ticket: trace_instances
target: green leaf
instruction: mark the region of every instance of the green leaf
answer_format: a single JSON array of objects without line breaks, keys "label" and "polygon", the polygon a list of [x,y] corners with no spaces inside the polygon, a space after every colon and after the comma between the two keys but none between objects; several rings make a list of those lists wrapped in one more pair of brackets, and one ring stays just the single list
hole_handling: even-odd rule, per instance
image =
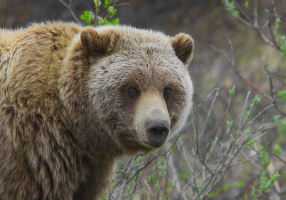
[{"label": "green leaf", "polygon": [[149,176],[148,177],[150,185],[151,184],[154,178],[154,177],[155,176],[151,175]]},{"label": "green leaf", "polygon": [[252,189],[252,195],[255,196],[256,190],[253,186]]},{"label": "green leaf", "polygon": [[227,121],[227,132],[228,134],[230,130],[232,125],[233,121]]},{"label": "green leaf", "polygon": [[159,160],[157,163],[157,167],[160,167],[161,166],[161,162]]},{"label": "green leaf", "polygon": [[277,143],[274,147],[275,154],[276,153],[279,157],[282,153],[282,149],[280,145],[278,144]]},{"label": "green leaf", "polygon": [[122,161],[120,159],[119,162],[118,160],[116,164],[118,169],[121,169],[122,163]]},{"label": "green leaf", "polygon": [[137,158],[134,163],[135,164],[137,165],[143,160],[141,156],[137,157]]},{"label": "green leaf", "polygon": [[237,18],[241,15],[239,15],[239,11],[235,11],[232,13],[233,15],[234,16]]},{"label": "green leaf", "polygon": [[281,119],[280,121],[279,116],[275,115],[273,118],[273,121],[277,123],[281,123]]},{"label": "green leaf", "polygon": [[229,90],[229,94],[231,97],[232,98],[234,96],[235,92],[235,86],[236,88],[235,84],[231,90]]},{"label": "green leaf", "polygon": [[105,5],[103,6],[107,9],[110,4],[112,1],[113,0],[105,0]]},{"label": "green leaf", "polygon": [[237,188],[241,188],[244,187],[244,182],[240,181],[242,182],[239,182],[233,183],[232,187],[233,189]]},{"label": "green leaf", "polygon": [[261,156],[261,160],[264,165],[268,166],[271,162],[268,155],[264,153],[262,153]]},{"label": "green leaf", "polygon": [[113,23],[111,24],[115,25],[119,25],[120,23],[119,24],[119,19],[117,18],[111,22]]},{"label": "green leaf", "polygon": [[286,100],[286,90],[283,90],[278,92],[279,97],[283,100]]},{"label": "green leaf", "polygon": [[103,25],[104,24],[104,20],[101,18],[103,17],[97,16],[98,25]]},{"label": "green leaf", "polygon": [[167,167],[166,165],[164,171],[163,169],[163,174],[165,178],[167,178],[167,174],[166,167]]},{"label": "green leaf", "polygon": [[117,9],[113,9],[115,8],[113,6],[109,6],[107,11],[110,13],[110,18],[114,15],[116,14]]},{"label": "green leaf", "polygon": [[250,138],[248,142],[248,146],[250,147],[254,147],[255,143],[256,143],[254,139],[252,138]]},{"label": "green leaf", "polygon": [[186,179],[186,177],[187,177],[185,173],[183,173],[183,172],[179,174],[179,178],[182,179]]},{"label": "green leaf", "polygon": [[246,123],[249,117],[250,113],[250,111],[247,111],[246,118],[245,116],[244,123]]},{"label": "green leaf", "polygon": [[254,99],[252,100],[251,109],[252,110],[256,104],[257,105],[260,101],[260,98],[256,95]]},{"label": "green leaf", "polygon": [[95,17],[92,12],[86,11],[85,10],[83,15],[81,15],[81,19],[85,20],[88,25],[90,26]]},{"label": "green leaf", "polygon": [[219,140],[220,146],[221,144],[220,151],[221,151],[223,147],[223,143],[220,141]]},{"label": "green leaf", "polygon": [[228,6],[229,10],[233,11],[235,7],[234,4],[234,2],[232,2],[228,4]]},{"label": "green leaf", "polygon": [[237,133],[237,137],[239,137],[241,133],[241,131],[240,129]]},{"label": "green leaf", "polygon": [[286,38],[284,34],[282,37],[281,35],[281,41],[282,43],[280,48],[282,52],[282,55],[285,56],[286,56],[286,39],[284,38]]},{"label": "green leaf", "polygon": [[95,6],[95,8],[97,8],[101,6],[101,0],[94,0]]},{"label": "green leaf", "polygon": [[278,30],[281,22],[281,19],[280,18],[276,18],[275,25],[275,29]]},{"label": "green leaf", "polygon": [[98,25],[116,25],[120,24],[119,21],[119,20],[117,17],[116,19],[112,21],[108,21],[106,18],[102,19],[101,17],[98,17]]},{"label": "green leaf", "polygon": [[206,149],[207,152],[209,152],[211,148],[212,144],[212,140],[211,142],[207,144]]},{"label": "green leaf", "polygon": [[156,190],[160,190],[160,186],[159,181],[157,181],[155,187],[156,188],[158,189]]},{"label": "green leaf", "polygon": [[137,177],[138,176],[134,177],[135,186],[136,185],[138,185]]}]

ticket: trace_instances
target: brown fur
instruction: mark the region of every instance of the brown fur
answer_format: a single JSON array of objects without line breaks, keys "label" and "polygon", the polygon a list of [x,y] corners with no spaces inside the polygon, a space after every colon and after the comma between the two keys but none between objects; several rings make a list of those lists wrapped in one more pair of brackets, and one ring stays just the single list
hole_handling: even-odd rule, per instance
[{"label": "brown fur", "polygon": [[[70,24],[62,23],[33,24],[29,29],[20,29],[16,31],[0,30],[0,170],[0,199],[8,200],[13,199],[48,199],[52,200],[61,199],[98,199],[107,188],[112,174],[114,163],[118,157],[126,153],[131,154],[140,151],[150,151],[153,147],[148,144],[144,127],[144,122],[148,119],[154,118],[154,110],[155,106],[169,123],[171,133],[175,133],[182,129],[192,105],[192,96],[193,90],[191,81],[184,66],[191,57],[193,48],[193,42],[189,35],[181,34],[173,39],[161,33],[136,29],[129,27],[116,27],[110,26],[98,28],[85,28]],[[140,97],[136,100],[128,98],[125,87],[130,84],[134,85],[140,89]],[[162,95],[163,88],[170,85],[173,89],[172,98],[165,100]]]}]

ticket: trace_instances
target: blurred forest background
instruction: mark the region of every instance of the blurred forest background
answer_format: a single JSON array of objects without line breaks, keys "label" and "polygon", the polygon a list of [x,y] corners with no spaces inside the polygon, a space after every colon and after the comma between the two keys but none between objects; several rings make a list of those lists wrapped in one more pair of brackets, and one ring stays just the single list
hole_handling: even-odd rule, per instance
[{"label": "blurred forest background", "polygon": [[[115,5],[120,24],[162,31],[169,35],[174,35],[180,32],[190,33],[195,42],[194,56],[189,69],[195,87],[194,108],[189,124],[179,138],[175,136],[162,148],[147,155],[137,155],[132,158],[128,157],[117,163],[116,176],[108,193],[103,199],[271,199],[278,200],[286,199],[286,39],[286,0],[216,0],[120,0]],[[27,27],[31,22],[56,21],[75,21],[69,9],[58,0],[0,0],[0,28],[7,28]],[[94,0],[73,0],[70,7],[82,24],[86,25],[85,21],[80,18],[84,11],[94,8]],[[106,11],[102,5],[98,15],[103,16]],[[65,0],[68,5],[70,0]]]}]

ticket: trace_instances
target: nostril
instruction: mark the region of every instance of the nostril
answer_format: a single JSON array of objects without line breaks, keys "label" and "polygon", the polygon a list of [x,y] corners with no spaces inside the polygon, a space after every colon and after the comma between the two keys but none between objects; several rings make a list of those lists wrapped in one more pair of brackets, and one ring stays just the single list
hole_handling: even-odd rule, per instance
[{"label": "nostril", "polygon": [[165,127],[159,126],[155,127],[152,127],[148,129],[147,128],[147,132],[148,132],[153,135],[156,136],[154,135],[161,136],[163,134],[167,134],[169,133],[169,129]]},{"label": "nostril", "polygon": [[169,129],[167,128],[163,128],[161,131],[162,134],[168,134],[169,133]]},{"label": "nostril", "polygon": [[159,146],[164,143],[165,140],[169,132],[169,125],[168,121],[164,120],[149,120],[151,121],[147,121],[145,125],[147,134],[148,141],[155,146]]},{"label": "nostril", "polygon": [[156,134],[158,131],[158,130],[155,126],[154,128],[150,128],[149,127],[148,132],[152,134]]}]

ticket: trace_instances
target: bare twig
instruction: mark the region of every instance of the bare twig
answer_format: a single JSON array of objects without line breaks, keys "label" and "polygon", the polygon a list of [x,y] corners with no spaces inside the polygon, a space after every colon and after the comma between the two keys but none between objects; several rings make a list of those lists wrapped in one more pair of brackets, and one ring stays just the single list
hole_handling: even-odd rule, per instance
[{"label": "bare twig", "polygon": [[[271,101],[271,99],[267,94],[262,91],[256,86],[240,73],[237,68],[234,62],[224,53],[215,47],[216,46],[210,45],[210,47],[223,56],[231,65],[237,75],[241,78],[249,85],[258,92],[265,98],[269,101]],[[231,49],[233,48],[232,45],[232,43],[229,43],[231,47]]]},{"label": "bare twig", "polygon": [[125,5],[130,5],[130,3],[121,3],[119,4],[115,4],[115,7],[119,7]]},{"label": "bare twig", "polygon": [[269,69],[269,67],[266,63],[265,67],[264,67],[268,74],[269,83],[270,87],[270,91],[273,101],[273,105],[275,106],[276,110],[280,112],[283,116],[286,116],[286,113],[281,110],[277,105],[275,98],[275,89],[273,85],[272,79],[272,75]]},{"label": "bare twig", "polygon": [[247,20],[248,21],[246,21],[241,18],[240,20],[248,26],[251,27],[253,26],[253,22],[249,15],[243,10],[239,3],[235,0],[232,1],[235,3],[235,4],[237,8],[243,15]]},{"label": "bare twig", "polygon": [[[200,138],[203,134],[207,125],[209,118],[215,102],[217,98],[217,97],[219,94],[219,88],[217,88],[214,90],[212,91],[216,91],[215,95],[211,104],[211,107],[210,108],[206,119],[204,125],[200,134],[199,137]],[[208,100],[209,96],[213,93],[212,92],[208,94],[207,98]]]},{"label": "bare twig", "polygon": [[[176,183],[176,188],[181,194],[182,192],[182,188],[180,183],[179,178],[178,172],[176,167],[175,167],[173,154],[170,154],[169,157],[168,162],[169,160],[168,165],[170,166],[171,174],[171,182],[176,182],[177,184]],[[168,149],[169,148],[167,142],[165,145],[165,149]]]},{"label": "bare twig", "polygon": [[254,0],[254,6],[255,4],[254,9],[254,27],[258,27],[258,13],[257,8],[258,8],[257,4],[257,0]]},{"label": "bare twig", "polygon": [[82,25],[82,24],[78,19],[71,8],[72,0],[69,0],[69,4],[68,4],[62,0],[59,0],[64,6],[68,8],[71,14],[75,20],[78,24]]},{"label": "bare twig", "polygon": [[268,22],[268,27],[272,41],[275,45],[277,49],[280,49],[280,47],[276,42],[276,41],[272,28],[271,15],[271,11],[267,10],[265,11],[268,12],[268,20],[269,24]]},{"label": "bare twig", "polygon": [[244,116],[244,114],[246,110],[248,100],[250,93],[250,92],[249,90],[246,96],[244,107],[244,108],[240,116],[239,125],[239,129],[243,128],[241,127],[242,125],[242,120]]},{"label": "bare twig", "polygon": [[154,194],[146,181],[143,182],[146,184],[146,185],[148,189],[154,198],[157,199],[156,195]]},{"label": "bare twig", "polygon": [[91,6],[87,3],[87,5],[92,13],[95,17],[94,18],[94,26],[96,27],[98,24],[98,12],[96,8],[95,7],[95,11],[93,10]]}]

